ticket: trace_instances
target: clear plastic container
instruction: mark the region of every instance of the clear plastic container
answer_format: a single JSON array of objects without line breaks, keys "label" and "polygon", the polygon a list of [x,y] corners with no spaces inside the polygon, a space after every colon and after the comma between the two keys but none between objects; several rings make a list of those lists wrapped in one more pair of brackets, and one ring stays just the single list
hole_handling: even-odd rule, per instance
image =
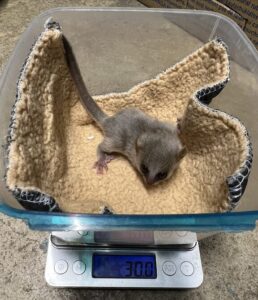
[{"label": "clear plastic container", "polygon": [[[46,19],[52,17],[59,22],[74,48],[85,79],[89,84],[89,89],[92,94],[100,94],[127,90],[134,85],[152,77],[180,60],[217,35],[221,37],[228,45],[231,58],[231,81],[217,98],[213,100],[211,105],[240,118],[250,132],[254,150],[254,162],[246,191],[237,210],[231,213],[213,214],[167,215],[144,216],[134,215],[95,215],[33,212],[23,210],[8,191],[4,181],[0,181],[0,210],[8,215],[26,220],[32,229],[47,230],[183,230],[207,232],[212,231],[236,231],[253,229],[258,218],[257,184],[258,180],[258,117],[258,53],[241,29],[231,20],[219,14],[205,11],[150,9],[129,8],[125,9],[81,8],[58,8],[46,12],[37,17],[23,34],[8,63],[0,81],[0,143],[4,145],[8,128],[11,109],[15,99],[16,89],[16,84],[21,68],[32,45],[42,31]],[[0,149],[0,177],[3,178],[5,171],[4,148]]]}]

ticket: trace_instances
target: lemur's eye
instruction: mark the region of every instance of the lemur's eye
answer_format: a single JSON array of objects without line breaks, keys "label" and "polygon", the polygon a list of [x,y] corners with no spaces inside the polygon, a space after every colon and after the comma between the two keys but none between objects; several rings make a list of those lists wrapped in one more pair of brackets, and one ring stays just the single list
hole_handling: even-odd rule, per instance
[{"label": "lemur's eye", "polygon": [[156,180],[162,180],[166,178],[167,176],[167,172],[159,172],[155,177]]},{"label": "lemur's eye", "polygon": [[145,175],[147,175],[149,172],[148,166],[147,168],[144,164],[141,164],[141,165],[140,169],[141,167],[141,172]]}]

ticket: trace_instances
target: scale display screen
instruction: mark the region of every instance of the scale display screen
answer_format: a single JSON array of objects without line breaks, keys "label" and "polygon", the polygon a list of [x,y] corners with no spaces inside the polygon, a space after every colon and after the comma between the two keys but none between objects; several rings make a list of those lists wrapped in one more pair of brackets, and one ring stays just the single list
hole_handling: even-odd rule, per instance
[{"label": "scale display screen", "polygon": [[157,278],[156,264],[156,260],[155,255],[149,254],[130,255],[104,254],[97,253],[93,254],[92,275],[95,278],[122,278],[153,279]]}]

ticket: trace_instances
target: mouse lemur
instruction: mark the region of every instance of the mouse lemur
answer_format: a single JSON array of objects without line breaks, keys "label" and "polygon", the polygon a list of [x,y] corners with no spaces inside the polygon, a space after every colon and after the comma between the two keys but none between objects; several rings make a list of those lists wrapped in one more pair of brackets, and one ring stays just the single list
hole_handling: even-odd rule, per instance
[{"label": "mouse lemur", "polygon": [[98,145],[97,154],[97,161],[94,166],[96,167],[98,173],[103,173],[103,169],[107,170],[107,164],[115,157],[112,155],[117,153],[125,156],[136,170],[142,175],[145,182],[150,185],[158,183],[171,177],[179,164],[180,160],[185,156],[186,150],[179,137],[180,128],[175,124],[160,121],[149,116],[137,108],[126,108],[111,116],[105,114],[89,94],[83,80],[72,49],[67,39],[63,36],[64,47],[67,63],[74,81],[79,93],[82,103],[87,111],[102,130],[104,135],[103,141]]}]

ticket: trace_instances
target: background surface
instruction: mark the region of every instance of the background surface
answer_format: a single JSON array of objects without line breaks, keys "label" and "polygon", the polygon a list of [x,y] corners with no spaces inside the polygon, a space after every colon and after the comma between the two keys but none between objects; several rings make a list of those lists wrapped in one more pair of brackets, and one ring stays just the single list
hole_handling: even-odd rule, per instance
[{"label": "background surface", "polygon": [[[184,290],[105,290],[67,289],[55,289],[47,286],[44,277],[48,233],[30,231],[23,222],[9,218],[0,214],[0,300],[15,299],[54,299],[117,299],[122,300],[139,299],[206,299],[210,300],[217,299],[232,299],[236,300],[243,299],[249,300],[258,299],[258,229],[253,232],[234,234],[219,234],[201,241],[200,246],[204,272],[204,283],[200,288],[188,291]],[[21,34],[36,15],[51,8],[65,6],[143,6],[136,1],[118,1],[107,0],[69,1],[64,0],[52,1],[22,0],[18,1],[12,0],[0,0],[0,74],[5,65]]]}]

